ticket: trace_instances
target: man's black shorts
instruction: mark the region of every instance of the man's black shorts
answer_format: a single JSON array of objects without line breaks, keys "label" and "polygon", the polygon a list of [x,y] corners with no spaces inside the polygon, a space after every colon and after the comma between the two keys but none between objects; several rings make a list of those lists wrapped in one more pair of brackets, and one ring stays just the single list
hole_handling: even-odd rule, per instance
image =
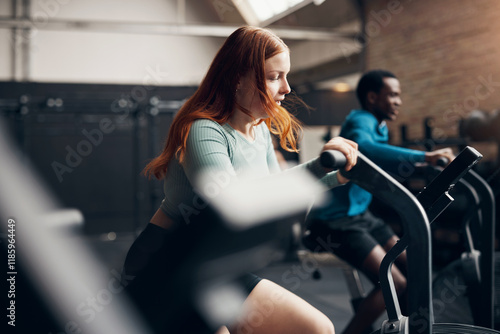
[{"label": "man's black shorts", "polygon": [[[332,252],[337,256],[360,270],[364,261],[376,245],[384,246],[391,237],[395,235],[392,229],[380,219],[368,211],[363,214],[355,216],[342,218],[331,223],[336,227],[329,226],[329,222],[321,221],[314,221],[310,222],[309,227],[310,234],[306,239],[305,246],[313,251],[323,252],[328,251]],[[376,282],[379,278],[370,277],[371,280]]]}]

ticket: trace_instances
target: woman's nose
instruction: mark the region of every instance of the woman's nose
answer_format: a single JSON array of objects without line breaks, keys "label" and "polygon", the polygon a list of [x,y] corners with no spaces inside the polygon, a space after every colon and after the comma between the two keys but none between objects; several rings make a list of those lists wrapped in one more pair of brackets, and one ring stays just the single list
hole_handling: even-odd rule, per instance
[{"label": "woman's nose", "polygon": [[283,79],[283,84],[282,84],[280,93],[284,95],[289,94],[291,91],[291,89],[289,85],[287,80],[285,79]]}]

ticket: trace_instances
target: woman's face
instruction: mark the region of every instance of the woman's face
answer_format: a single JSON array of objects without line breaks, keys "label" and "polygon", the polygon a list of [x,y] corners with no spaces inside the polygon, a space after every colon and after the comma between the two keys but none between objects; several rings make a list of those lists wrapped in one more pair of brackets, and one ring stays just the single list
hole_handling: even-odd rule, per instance
[{"label": "woman's face", "polygon": [[[287,81],[287,75],[290,70],[290,58],[288,50],[283,52],[279,53],[265,61],[265,77],[267,90],[277,104],[280,105],[284,99],[286,94],[290,93],[290,88]],[[255,76],[253,72],[249,72],[240,79],[236,94],[236,102],[246,109],[250,111],[253,117],[257,119],[267,118],[268,116],[264,109],[257,92],[253,84],[255,80]]]}]

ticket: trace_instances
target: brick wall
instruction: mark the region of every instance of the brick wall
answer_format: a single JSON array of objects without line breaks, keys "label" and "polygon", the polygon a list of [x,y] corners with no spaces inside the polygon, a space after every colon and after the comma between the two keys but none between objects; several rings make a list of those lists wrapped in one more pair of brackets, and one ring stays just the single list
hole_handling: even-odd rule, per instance
[{"label": "brick wall", "polygon": [[389,125],[396,143],[400,141],[399,124],[407,124],[409,139],[418,139],[423,137],[423,118],[434,117],[435,135],[442,137],[456,137],[458,133],[458,120],[475,108],[490,111],[500,107],[500,0],[441,0],[437,1],[427,0],[370,0],[365,2],[366,69],[384,68],[393,71],[401,81],[403,93],[403,108],[398,120]]}]

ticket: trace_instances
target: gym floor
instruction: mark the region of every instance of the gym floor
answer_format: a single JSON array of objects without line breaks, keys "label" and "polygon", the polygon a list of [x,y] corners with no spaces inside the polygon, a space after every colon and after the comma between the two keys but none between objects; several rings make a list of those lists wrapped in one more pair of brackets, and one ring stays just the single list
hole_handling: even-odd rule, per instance
[{"label": "gym floor", "polygon": [[[341,268],[320,268],[321,279],[313,279],[310,268],[303,267],[298,261],[288,261],[274,264],[256,273],[261,277],[266,278],[282,286],[300,296],[329,317],[334,324],[337,333],[341,333],[353,315],[348,289]],[[96,252],[96,256],[101,260],[104,265],[102,275],[115,275],[121,271],[124,258],[128,249],[135,238],[132,234],[128,235],[121,235],[114,240],[110,241],[104,236],[93,236],[86,239],[90,248]],[[366,291],[371,290],[371,283],[362,276],[363,285]],[[386,318],[384,313],[374,326],[378,327]]]}]

